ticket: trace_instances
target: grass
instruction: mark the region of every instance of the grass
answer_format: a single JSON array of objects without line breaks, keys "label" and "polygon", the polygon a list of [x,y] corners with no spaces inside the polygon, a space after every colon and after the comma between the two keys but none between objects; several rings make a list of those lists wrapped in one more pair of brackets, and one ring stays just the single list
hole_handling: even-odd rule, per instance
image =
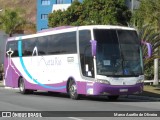
[{"label": "grass", "polygon": [[0,87],[3,87],[3,82],[4,81],[0,80]]},{"label": "grass", "polygon": [[155,97],[159,97],[160,99],[160,86],[159,86],[145,85],[144,88],[144,90],[142,94],[139,94],[143,96]]}]

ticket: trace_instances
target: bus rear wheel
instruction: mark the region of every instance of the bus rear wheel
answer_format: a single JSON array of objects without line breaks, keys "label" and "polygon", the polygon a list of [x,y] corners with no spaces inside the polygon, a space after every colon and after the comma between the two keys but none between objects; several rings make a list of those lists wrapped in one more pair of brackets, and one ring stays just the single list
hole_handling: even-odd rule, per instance
[{"label": "bus rear wheel", "polygon": [[69,92],[70,98],[75,100],[79,99],[80,95],[77,94],[77,88],[76,84],[72,79],[69,84]]},{"label": "bus rear wheel", "polygon": [[21,94],[26,94],[33,93],[33,91],[29,90],[28,91],[25,87],[25,84],[23,78],[20,78],[19,83],[19,90]]}]

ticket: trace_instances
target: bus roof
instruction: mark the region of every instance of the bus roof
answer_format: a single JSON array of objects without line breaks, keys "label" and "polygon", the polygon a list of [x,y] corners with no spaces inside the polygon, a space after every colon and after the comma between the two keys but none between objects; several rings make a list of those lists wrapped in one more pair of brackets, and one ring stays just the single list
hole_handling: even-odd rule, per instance
[{"label": "bus roof", "polygon": [[50,32],[48,31],[60,30],[69,28],[73,28],[75,26],[59,26],[61,27],[57,27],[48,29],[45,29],[37,32],[37,33]]},{"label": "bus roof", "polygon": [[91,29],[89,30],[94,29],[116,29],[131,30],[135,30],[134,28],[121,26],[107,25],[88,25],[84,26],[65,26],[57,27],[49,29],[47,29],[40,31],[35,34],[27,35],[23,36],[12,37],[8,38],[8,41],[17,40],[19,40],[20,38],[21,37],[21,39],[26,39],[29,38],[41,36],[54,34],[53,33],[53,32],[58,33],[64,32],[68,32],[70,29],[70,31],[74,31],[78,29],[82,30],[83,29]]}]

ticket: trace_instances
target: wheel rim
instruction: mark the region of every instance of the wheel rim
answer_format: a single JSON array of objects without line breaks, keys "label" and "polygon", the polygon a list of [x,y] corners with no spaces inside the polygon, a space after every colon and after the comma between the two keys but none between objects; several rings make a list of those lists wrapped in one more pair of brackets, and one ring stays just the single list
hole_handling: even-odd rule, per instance
[{"label": "wheel rim", "polygon": [[20,86],[20,91],[22,92],[24,89],[24,85],[22,80],[21,79]]},{"label": "wheel rim", "polygon": [[73,83],[70,87],[70,92],[71,96],[75,96],[77,93],[77,89],[75,84]]}]

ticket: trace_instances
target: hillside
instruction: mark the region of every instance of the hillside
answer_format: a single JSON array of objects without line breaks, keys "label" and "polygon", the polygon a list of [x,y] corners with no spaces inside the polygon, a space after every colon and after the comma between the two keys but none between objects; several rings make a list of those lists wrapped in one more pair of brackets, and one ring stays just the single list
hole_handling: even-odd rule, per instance
[{"label": "hillside", "polygon": [[36,0],[0,0],[0,9],[13,8],[18,8],[23,9],[26,13],[25,12],[26,19],[30,19],[33,23],[36,23]]}]

